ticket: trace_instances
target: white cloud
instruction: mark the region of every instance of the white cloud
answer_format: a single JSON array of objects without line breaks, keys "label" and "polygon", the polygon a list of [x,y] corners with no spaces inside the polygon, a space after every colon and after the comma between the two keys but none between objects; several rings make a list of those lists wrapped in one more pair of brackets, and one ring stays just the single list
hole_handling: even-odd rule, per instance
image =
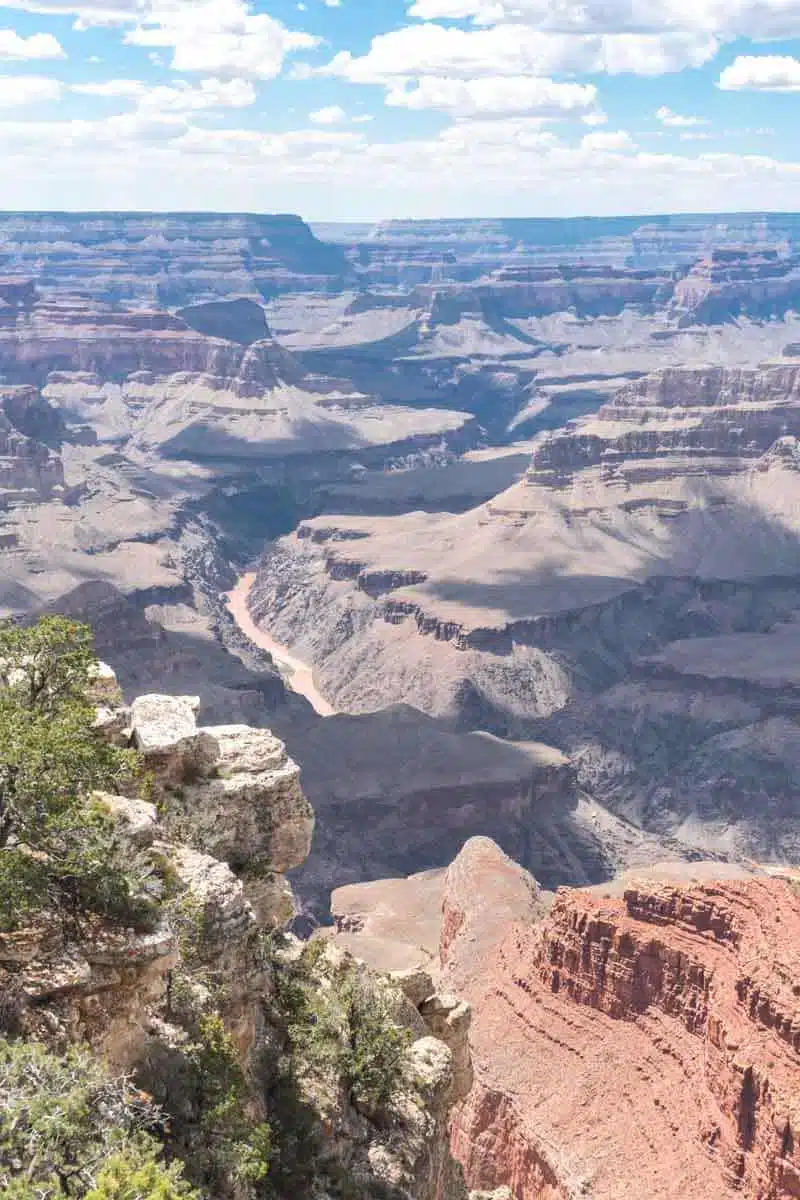
[{"label": "white cloud", "polygon": [[190,127],[175,148],[177,152],[187,152],[203,156],[214,155],[248,157],[257,161],[264,158],[275,159],[302,158],[330,150],[353,150],[363,146],[363,140],[360,135],[352,132],[319,130],[300,130],[279,134],[250,130],[225,129],[209,130]]},{"label": "white cloud", "polygon": [[800,59],[789,56],[739,56],[727,67],[722,71],[718,83],[719,88],[723,90],[749,90],[783,92],[793,92],[800,91]]},{"label": "white cloud", "polygon": [[718,35],[726,40],[741,36],[759,40],[797,37],[800,33],[800,0],[415,0],[409,6],[409,15],[427,20],[472,18],[478,24],[498,24],[504,22],[521,22],[542,30],[563,33],[647,33],[695,32]]},{"label": "white cloud", "polygon": [[389,88],[386,99],[387,105],[415,110],[436,109],[459,117],[493,113],[498,116],[527,113],[551,117],[583,112],[593,107],[598,96],[595,86],[572,83],[560,83],[537,77],[490,77],[467,80],[425,76],[410,88],[403,84]]},{"label": "white cloud", "polygon": [[665,126],[672,128],[690,128],[708,123],[706,119],[692,115],[682,115],[675,112],[666,106],[662,106],[656,111],[655,115],[658,121]]},{"label": "white cloud", "polygon": [[254,104],[257,98],[255,88],[249,80],[234,79],[226,81],[211,78],[202,80],[196,88],[184,82],[171,86],[148,86],[137,80],[120,79],[73,85],[71,90],[80,94],[109,98],[131,98],[136,100],[140,111],[184,113],[222,108],[243,108]]},{"label": "white cloud", "polygon": [[156,0],[146,15],[125,37],[126,44],[172,50],[171,68],[181,71],[199,71],[220,76],[231,75],[270,80],[279,74],[288,55],[295,51],[314,48],[320,40],[306,33],[293,31],[267,14],[253,12],[251,5],[242,0]]},{"label": "white cloud", "polygon": [[71,91],[81,94],[102,97],[129,97],[142,95],[146,88],[140,80],[117,79],[113,80],[72,85]]},{"label": "white cloud", "polygon": [[459,20],[472,18],[479,23],[487,23],[503,19],[504,7],[502,3],[491,0],[417,0],[409,7],[409,16],[425,19],[448,19]]},{"label": "white cloud", "polygon": [[584,115],[581,119],[584,124],[591,127],[597,127],[607,124],[609,118],[606,113],[601,110],[597,110]]},{"label": "white cloud", "polygon": [[703,141],[712,140],[712,134],[703,131],[693,130],[684,130],[679,135],[679,140],[683,142],[694,141]]},{"label": "white cloud", "polygon": [[62,86],[58,80],[34,76],[0,76],[0,108],[21,107],[60,99],[62,92]]},{"label": "white cloud", "polygon": [[3,7],[41,14],[67,16],[73,16],[79,29],[94,25],[107,25],[133,20],[149,6],[148,0],[4,0]]},{"label": "white cloud", "polygon": [[254,129],[198,128],[191,114],[139,112],[94,121],[0,121],[0,154],[10,163],[4,181],[4,203],[13,208],[41,207],[206,210],[261,209],[267,192],[275,209],[300,212],[313,219],[357,219],[395,215],[435,217],[458,211],[475,217],[489,211],[508,216],[652,211],[654,193],[665,211],[718,211],[721,186],[731,209],[794,209],[800,179],[800,164],[765,156],[682,151],[665,155],[637,150],[625,132],[590,131],[578,146],[565,142],[536,118],[458,119],[438,136],[402,142],[368,142],[361,131],[318,127],[276,134]]},{"label": "white cloud", "polygon": [[66,57],[64,50],[55,37],[48,33],[39,33],[26,37],[19,35],[16,31],[9,29],[0,29],[0,59],[22,61],[53,59],[62,59]]},{"label": "white cloud", "polygon": [[617,152],[637,149],[628,131],[599,131],[584,135],[581,142],[582,149],[591,151],[608,152]]},{"label": "white cloud", "polygon": [[337,105],[333,105],[324,107],[309,114],[309,119],[312,123],[320,125],[332,125],[341,123],[347,119],[347,115],[344,109]]},{"label": "white cloud", "polygon": [[502,153],[529,155],[531,151],[539,152],[557,147],[559,143],[558,139],[551,131],[544,129],[541,119],[525,116],[508,118],[499,124],[496,120],[475,118],[461,119],[442,131],[436,143],[430,143],[430,152],[435,158],[437,149],[444,154],[462,156],[471,154],[481,157],[499,153],[502,146]]},{"label": "white cloud", "polygon": [[713,58],[719,48],[716,40],[708,35],[678,33],[661,36],[630,34],[611,36],[599,34],[576,36],[543,32],[521,24],[500,25],[490,29],[466,30],[433,24],[406,27],[374,38],[367,54],[357,57],[346,51],[336,55],[328,65],[314,72],[342,77],[356,83],[385,83],[393,78],[428,76],[471,79],[478,76],[525,75],[548,76],[557,72],[655,75],[701,65]]}]

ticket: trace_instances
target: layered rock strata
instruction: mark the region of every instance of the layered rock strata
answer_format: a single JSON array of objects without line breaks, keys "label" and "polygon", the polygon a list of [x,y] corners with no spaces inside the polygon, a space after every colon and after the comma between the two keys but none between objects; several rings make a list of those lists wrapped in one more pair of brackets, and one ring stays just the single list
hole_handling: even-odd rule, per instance
[{"label": "layered rock strata", "polygon": [[27,214],[4,215],[2,221],[4,269],[20,273],[38,271],[47,290],[77,289],[98,299],[130,302],[140,306],[174,306],[238,295],[257,299],[287,290],[338,290],[350,272],[341,249],[319,242],[300,218],[291,215],[161,214]]},{"label": "layered rock strata", "polygon": [[[65,478],[62,460],[58,452],[61,430],[56,412],[39,397],[35,388],[0,386],[0,511],[25,503],[46,502],[64,493]],[[4,535],[0,526],[0,539]]]},{"label": "layered rock strata", "polygon": [[672,308],[681,323],[716,323],[748,317],[764,320],[783,316],[788,311],[797,311],[800,307],[800,258],[770,247],[752,250],[744,248],[715,249],[708,257],[701,259],[675,287]]},{"label": "layered rock strata", "polygon": [[304,523],[267,553],[251,594],[251,614],[313,667],[320,689],[335,706],[361,713],[400,700],[460,726],[558,745],[577,767],[579,785],[621,816],[652,832],[716,853],[795,854],[796,848],[796,688],[790,668],[800,572],[798,369],[789,360],[759,369],[670,370],[629,384],[596,414],[540,440],[525,478],[489,502],[463,514],[413,513],[395,517],[324,516]]},{"label": "layered rock strata", "polygon": [[798,1079],[800,1075],[800,1012],[795,987],[797,947],[794,929],[800,917],[797,893],[784,882],[755,880],[745,883],[630,886],[619,901],[573,892],[560,893],[548,918],[537,928],[515,925],[495,953],[489,986],[470,988],[477,1014],[472,1044],[479,1082],[455,1121],[453,1145],[474,1185],[508,1184],[521,1200],[540,1195],[571,1196],[582,1188],[597,1197],[623,1197],[638,1187],[653,1197],[731,1197],[788,1198],[797,1195],[800,1167],[796,1154]]},{"label": "layered rock strata", "polygon": [[506,1187],[512,1200],[570,1200],[585,1195],[611,1200],[642,1194],[657,1200],[721,1200],[739,1195],[759,1200],[789,1200],[798,1190],[797,1126],[800,1071],[800,1012],[796,987],[799,904],[797,886],[752,868],[664,865],[588,890],[560,890],[554,899],[540,892],[534,880],[486,839],[473,839],[445,873],[344,889],[333,897],[337,940],[368,962],[394,960],[406,975],[429,971],[439,987],[469,1000],[474,1013],[469,1036],[475,1080],[468,1099],[455,1111],[452,1148],[465,1168],[468,1184],[481,1195]]}]

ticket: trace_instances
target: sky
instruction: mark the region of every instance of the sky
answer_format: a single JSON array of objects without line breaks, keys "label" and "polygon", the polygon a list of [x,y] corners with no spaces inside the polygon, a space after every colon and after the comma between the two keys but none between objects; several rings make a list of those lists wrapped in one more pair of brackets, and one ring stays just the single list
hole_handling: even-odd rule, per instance
[{"label": "sky", "polygon": [[800,210],[800,0],[130,0],[8,0],[0,5],[0,210],[202,210],[298,213],[310,221],[366,221],[393,218],[553,216],[749,210]]}]

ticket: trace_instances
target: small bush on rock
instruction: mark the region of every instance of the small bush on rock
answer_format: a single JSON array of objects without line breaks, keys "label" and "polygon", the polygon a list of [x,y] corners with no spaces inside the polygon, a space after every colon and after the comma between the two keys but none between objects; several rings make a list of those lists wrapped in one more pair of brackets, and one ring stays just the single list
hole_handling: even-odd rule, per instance
[{"label": "small bush on rock", "polygon": [[85,626],[54,615],[27,627],[0,625],[0,929],[14,928],[48,906],[74,920],[87,911],[130,925],[147,926],[156,907],[147,894],[148,865],[143,855],[132,854],[111,817],[90,798],[96,790],[115,791],[134,769],[135,756],[109,744],[97,731],[90,689],[97,666],[90,632]]},{"label": "small bush on rock", "polygon": [[337,1082],[355,1108],[372,1116],[389,1105],[401,1082],[410,1033],[396,1025],[378,985],[371,975],[350,963],[326,970],[324,941],[311,942],[298,961],[279,974],[277,997],[287,1020],[289,1037],[296,1054],[315,1071],[326,1074]]},{"label": "small bush on rock", "polygon": [[232,1039],[219,1014],[211,1013],[200,1019],[197,1039],[190,1049],[190,1058],[196,1071],[199,1120],[204,1136],[204,1141],[214,1152],[208,1163],[208,1177],[222,1181],[232,1179],[241,1184],[257,1184],[268,1175],[271,1150],[271,1131],[268,1125],[252,1119],[247,1112],[249,1095],[246,1081],[238,1060]]},{"label": "small bush on rock", "polygon": [[160,1161],[160,1146],[151,1133],[162,1128],[165,1119],[158,1109],[126,1079],[113,1079],[90,1053],[76,1048],[56,1057],[36,1042],[0,1040],[0,1195],[18,1200],[58,1200],[64,1196],[84,1200],[128,1200],[129,1192],[110,1190],[113,1180],[132,1180],[135,1165],[152,1181],[151,1191],[130,1192],[131,1200],[170,1200],[193,1195],[188,1189],[181,1190],[179,1171],[166,1169]]},{"label": "small bush on rock", "polygon": [[153,1157],[142,1159],[141,1155],[128,1152],[120,1152],[111,1157],[98,1175],[96,1184],[86,1195],[85,1200],[186,1200],[199,1199],[199,1194],[184,1180],[182,1165],[174,1164],[168,1167]]}]

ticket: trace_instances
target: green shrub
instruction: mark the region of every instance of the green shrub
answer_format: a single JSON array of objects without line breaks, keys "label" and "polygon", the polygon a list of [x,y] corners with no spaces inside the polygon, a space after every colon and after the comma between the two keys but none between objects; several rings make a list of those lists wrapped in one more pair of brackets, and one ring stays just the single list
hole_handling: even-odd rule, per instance
[{"label": "green shrub", "polygon": [[348,963],[333,971],[327,980],[319,969],[325,954],[325,943],[320,940],[309,944],[299,959],[278,972],[276,980],[276,998],[294,1052],[310,1071],[326,1077],[344,1090],[352,1104],[370,1116],[389,1105],[401,1082],[411,1034],[395,1024],[379,987],[371,975]]},{"label": "green shrub", "polygon": [[168,1167],[153,1157],[142,1159],[141,1153],[120,1152],[111,1157],[98,1175],[96,1184],[86,1195],[85,1200],[192,1200],[200,1196],[183,1178],[183,1164],[174,1164]]},{"label": "green shrub", "polygon": [[95,709],[91,701],[92,672],[96,664],[90,631],[84,626],[60,617],[45,617],[31,627],[0,625],[0,928],[10,929],[29,919],[37,911],[49,906],[73,920],[86,911],[136,926],[147,926],[156,907],[146,888],[149,870],[144,856],[132,854],[111,816],[90,799],[94,791],[116,791],[135,769],[135,756],[109,744],[95,729]]},{"label": "green shrub", "polygon": [[272,1149],[272,1133],[269,1125],[256,1120],[248,1114],[249,1089],[238,1059],[232,1038],[219,1014],[209,1013],[200,1018],[196,1039],[189,1049],[189,1057],[195,1071],[198,1118],[204,1145],[212,1149],[205,1169],[210,1182],[222,1185],[231,1179],[241,1184],[258,1184],[267,1177]]},{"label": "green shrub", "polygon": [[157,1165],[159,1144],[148,1132],[164,1124],[160,1111],[125,1079],[113,1079],[88,1052],[74,1048],[57,1057],[35,1042],[0,1040],[0,1194],[16,1199],[57,1200],[62,1197],[84,1198],[96,1187],[105,1168],[119,1156]]},{"label": "green shrub", "polygon": [[372,981],[360,975],[353,975],[343,985],[339,1001],[343,1009],[345,1036],[341,1066],[343,1079],[352,1101],[356,1107],[372,1111],[380,1109],[389,1104],[401,1081],[404,1062],[410,1039],[409,1031],[398,1028],[391,1018],[386,1004]]}]

